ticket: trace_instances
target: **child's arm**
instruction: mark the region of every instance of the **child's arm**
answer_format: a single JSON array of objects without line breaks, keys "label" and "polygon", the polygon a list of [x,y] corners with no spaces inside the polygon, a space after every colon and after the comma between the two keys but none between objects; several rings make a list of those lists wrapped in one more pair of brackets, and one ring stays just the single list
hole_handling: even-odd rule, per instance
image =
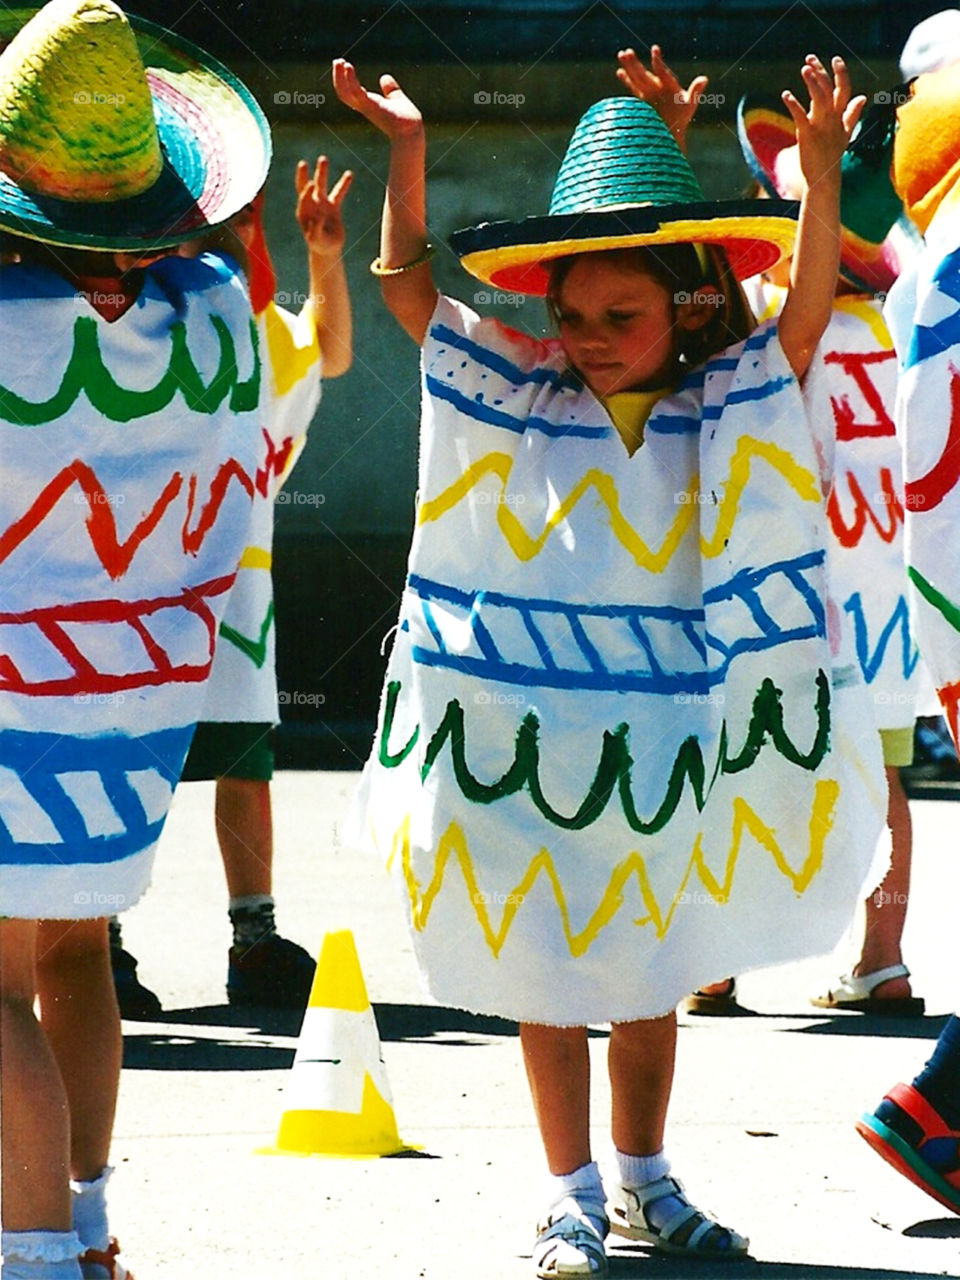
[{"label": "child's arm", "polygon": [[789,291],[779,322],[780,343],[798,379],[802,379],[829,321],[834,300],[840,257],[839,203],[842,155],[866,100],[861,96],[851,101],[850,77],[842,58],[833,58],[834,81],[816,56],[808,55],[801,74],[811,99],[808,112],[788,90],[781,96],[796,126],[799,161],[807,185],[801,206]]},{"label": "child's arm", "polygon": [[425,135],[421,113],[390,75],[380,77],[381,94],[370,92],[361,85],[353,65],[339,58],[333,62],[333,81],[338,97],[380,129],[390,140],[390,166],[381,226],[379,268],[384,299],[392,314],[418,344],[422,343],[438,298],[430,271],[425,206]]},{"label": "child's arm", "polygon": [[329,162],[326,156],[319,156],[312,177],[307,163],[301,160],[298,164],[295,177],[297,196],[296,215],[308,251],[310,296],[308,304],[312,311],[323,361],[323,376],[327,378],[340,376],[348,370],[352,361],[352,327],[350,303],[342,256],[345,237],[341,208],[352,181],[352,171],[345,171],[328,195],[327,188]]},{"label": "child's arm", "polygon": [[672,133],[682,152],[686,153],[686,132],[696,112],[702,94],[709,82],[705,75],[696,76],[685,90],[664,60],[660,46],[653,44],[650,53],[650,70],[646,69],[638,56],[632,48],[620,51],[617,56],[619,64],[616,74],[619,80],[638,98],[654,107]]}]

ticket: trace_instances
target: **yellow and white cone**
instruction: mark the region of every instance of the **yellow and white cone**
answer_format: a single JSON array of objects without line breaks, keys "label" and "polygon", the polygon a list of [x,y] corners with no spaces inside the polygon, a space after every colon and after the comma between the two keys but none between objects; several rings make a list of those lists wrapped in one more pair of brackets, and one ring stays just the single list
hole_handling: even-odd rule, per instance
[{"label": "yellow and white cone", "polygon": [[341,1156],[377,1156],[394,1154],[406,1149],[399,1137],[374,1014],[369,1001],[352,933],[344,931],[325,936],[302,1026],[295,1058],[285,1090],[285,1110],[281,1119],[276,1145],[270,1153]]}]

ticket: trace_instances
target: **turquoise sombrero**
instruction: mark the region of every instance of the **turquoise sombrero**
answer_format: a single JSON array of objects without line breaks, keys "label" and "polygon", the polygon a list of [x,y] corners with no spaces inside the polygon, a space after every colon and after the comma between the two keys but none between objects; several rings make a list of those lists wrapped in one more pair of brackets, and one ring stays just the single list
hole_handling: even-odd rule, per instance
[{"label": "turquoise sombrero", "polygon": [[[889,100],[890,127],[864,113],[853,140],[842,159],[841,205],[841,274],[848,283],[866,293],[887,292],[900,273],[902,237],[893,230],[903,210],[889,174],[893,155],[893,93],[885,95]],[[781,198],[790,193],[795,181],[793,167],[785,164],[797,142],[794,123],[779,101],[743,98],[738,105],[737,124],[742,153],[753,176],[772,197]]]},{"label": "turquoise sombrero", "polygon": [[35,240],[79,248],[137,252],[177,244],[229,219],[247,204],[265,182],[271,155],[270,128],[253,96],[231,72],[191,43],[150,22],[125,15],[112,0],[53,0],[43,8],[0,9],[0,228]]},{"label": "turquoise sombrero", "polygon": [[740,280],[768,269],[794,249],[798,203],[756,200],[707,201],[689,164],[656,111],[648,103],[626,96],[600,100],[585,113],[573,134],[556,181],[547,216],[486,223],[453,233],[450,243],[468,271],[486,283],[510,291],[544,296],[549,286],[549,263],[554,259],[582,252],[684,243],[711,244],[724,248],[731,267]]}]

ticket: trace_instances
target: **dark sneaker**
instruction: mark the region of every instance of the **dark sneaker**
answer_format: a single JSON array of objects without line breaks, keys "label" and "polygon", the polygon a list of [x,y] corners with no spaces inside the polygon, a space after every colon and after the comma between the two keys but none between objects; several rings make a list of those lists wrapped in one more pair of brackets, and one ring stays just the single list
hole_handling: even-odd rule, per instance
[{"label": "dark sneaker", "polygon": [[315,970],[315,962],[304,948],[272,932],[241,953],[236,946],[230,947],[227,987],[228,1000],[231,1004],[303,1009],[307,1005]]},{"label": "dark sneaker", "polygon": [[140,982],[137,976],[137,962],[134,956],[121,947],[110,945],[110,957],[115,991],[122,1018],[133,1020],[149,1020],[157,1018],[163,1011],[158,996]]}]

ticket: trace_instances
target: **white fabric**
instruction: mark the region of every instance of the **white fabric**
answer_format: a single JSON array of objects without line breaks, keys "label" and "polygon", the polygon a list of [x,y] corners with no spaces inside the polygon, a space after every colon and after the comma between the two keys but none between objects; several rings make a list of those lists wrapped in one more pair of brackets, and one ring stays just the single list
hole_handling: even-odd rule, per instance
[{"label": "white fabric", "polygon": [[367,836],[391,867],[406,901],[417,955],[431,994],[442,1003],[529,1021],[569,1025],[663,1015],[697,985],[751,968],[830,949],[842,935],[862,891],[887,800],[868,696],[853,667],[836,670],[825,631],[825,516],[801,394],[771,324],[693,373],[650,414],[643,445],[631,459],[598,401],[565,372],[561,352],[441,298],[425,343],[418,523],[374,751],[366,767],[358,805]]},{"label": "white fabric", "polygon": [[278,720],[273,595],[271,573],[275,500],[304,447],[307,430],[320,399],[321,356],[315,326],[308,309],[296,316],[272,303],[256,318],[264,379],[261,422],[271,462],[259,475],[250,535],[220,628],[214,664],[201,717],[202,721],[272,723]]},{"label": "white fabric", "polygon": [[[837,608],[846,646],[853,653],[872,696],[878,729],[912,728],[917,716],[937,713],[939,707],[932,682],[918,652],[910,610],[904,539],[904,492],[900,443],[893,423],[898,369],[893,342],[882,316],[882,300],[865,295],[845,295],[835,300],[832,317],[804,382],[803,393],[811,428],[829,460],[830,485],[827,512],[832,536],[828,561],[829,590]],[[756,280],[750,282],[755,311],[763,318],[779,315],[788,291]]]},{"label": "white fabric", "polygon": [[906,488],[906,555],[914,593],[920,647],[931,672],[955,740],[958,732],[957,711],[960,688],[960,498],[960,298],[960,217],[955,202],[945,202],[929,227],[924,251],[890,293],[885,311],[896,346],[900,370],[896,407],[897,427],[902,439]]},{"label": "white fabric", "polygon": [[258,468],[264,466],[264,444],[258,421],[259,374],[248,299],[236,271],[216,256],[165,259],[148,269],[137,303],[111,324],[59,276],[33,265],[5,265],[0,276],[0,769],[0,916],[80,918],[106,916],[133,905],[148,883],[152,856],[195,723],[210,669],[217,626],[245,543]]}]

